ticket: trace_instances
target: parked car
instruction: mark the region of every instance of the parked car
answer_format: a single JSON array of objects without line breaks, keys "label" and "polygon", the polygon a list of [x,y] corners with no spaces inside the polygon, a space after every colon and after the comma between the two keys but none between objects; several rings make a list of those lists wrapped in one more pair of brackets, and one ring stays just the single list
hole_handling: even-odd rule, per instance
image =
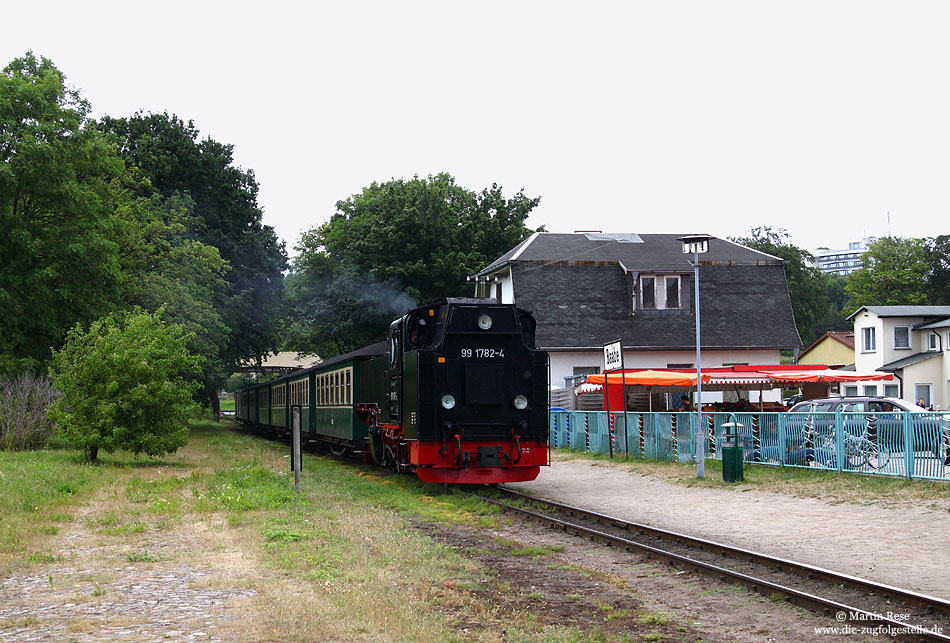
[{"label": "parked car", "polygon": [[803,425],[809,421],[818,440],[827,445],[832,444],[837,413],[845,413],[843,428],[848,436],[855,438],[863,437],[877,441],[891,452],[900,452],[904,450],[904,412],[910,412],[914,451],[928,451],[950,465],[950,415],[935,413],[899,398],[860,396],[831,397],[803,401],[792,407],[788,413],[804,414],[792,423]]}]

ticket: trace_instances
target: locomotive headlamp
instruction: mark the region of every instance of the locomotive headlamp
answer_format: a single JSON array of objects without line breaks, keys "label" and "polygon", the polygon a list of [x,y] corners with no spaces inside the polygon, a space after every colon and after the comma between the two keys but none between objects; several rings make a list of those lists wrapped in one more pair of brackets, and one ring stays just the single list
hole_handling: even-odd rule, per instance
[{"label": "locomotive headlamp", "polygon": [[491,317],[487,314],[483,314],[478,317],[477,323],[480,329],[487,330],[491,328],[493,322]]},{"label": "locomotive headlamp", "polygon": [[447,411],[455,407],[456,401],[454,397],[450,394],[444,394],[441,399],[441,404]]},{"label": "locomotive headlamp", "polygon": [[514,407],[518,410],[523,410],[527,408],[528,402],[527,398],[523,395],[518,395],[514,398],[513,403]]}]

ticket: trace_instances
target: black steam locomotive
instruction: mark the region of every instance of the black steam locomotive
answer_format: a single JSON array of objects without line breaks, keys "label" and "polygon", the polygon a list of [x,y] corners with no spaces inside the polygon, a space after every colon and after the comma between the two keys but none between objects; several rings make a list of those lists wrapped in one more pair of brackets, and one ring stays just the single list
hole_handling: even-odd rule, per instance
[{"label": "black steam locomotive", "polygon": [[238,393],[236,415],[240,421],[288,432],[291,407],[300,406],[304,439],[324,443],[337,453],[356,451],[380,465],[415,473],[424,482],[485,484],[536,479],[540,466],[548,464],[547,353],[535,349],[535,321],[529,312],[492,300],[456,298],[411,310],[391,323],[388,340],[324,361],[318,366],[242,390]]}]

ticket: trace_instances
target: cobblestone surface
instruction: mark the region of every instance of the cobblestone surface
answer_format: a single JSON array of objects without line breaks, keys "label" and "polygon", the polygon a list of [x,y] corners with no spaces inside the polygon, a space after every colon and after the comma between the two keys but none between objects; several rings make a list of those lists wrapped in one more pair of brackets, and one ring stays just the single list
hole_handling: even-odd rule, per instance
[{"label": "cobblestone surface", "polygon": [[[49,541],[50,562],[37,562],[17,568],[0,583],[0,641],[20,643],[43,641],[210,641],[237,640],[226,625],[254,594],[237,575],[229,579],[215,563],[242,556],[214,537],[222,533],[202,525],[187,524],[116,539],[96,533],[90,518],[101,514],[101,503],[94,501],[78,510],[78,516]],[[128,562],[130,552],[137,552],[154,562]]]}]

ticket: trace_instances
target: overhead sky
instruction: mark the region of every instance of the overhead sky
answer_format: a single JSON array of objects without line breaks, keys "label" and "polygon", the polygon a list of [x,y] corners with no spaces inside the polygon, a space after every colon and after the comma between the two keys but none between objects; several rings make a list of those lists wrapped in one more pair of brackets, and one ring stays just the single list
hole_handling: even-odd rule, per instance
[{"label": "overhead sky", "polygon": [[943,2],[806,1],[786,2],[544,2],[481,0],[477,2],[101,2],[5,3],[0,66],[30,50],[51,59],[93,105],[94,115],[129,116],[137,110],[173,113],[195,123],[203,136],[234,145],[235,163],[256,173],[265,220],[292,249],[301,232],[328,219],[338,201],[377,181],[447,172],[476,192],[497,182],[509,196],[521,188],[542,201],[527,223],[551,231],[668,232],[742,236],[754,225],[788,229],[792,242],[805,248],[840,247],[865,235],[931,236],[949,233],[950,189],[950,4]]}]

